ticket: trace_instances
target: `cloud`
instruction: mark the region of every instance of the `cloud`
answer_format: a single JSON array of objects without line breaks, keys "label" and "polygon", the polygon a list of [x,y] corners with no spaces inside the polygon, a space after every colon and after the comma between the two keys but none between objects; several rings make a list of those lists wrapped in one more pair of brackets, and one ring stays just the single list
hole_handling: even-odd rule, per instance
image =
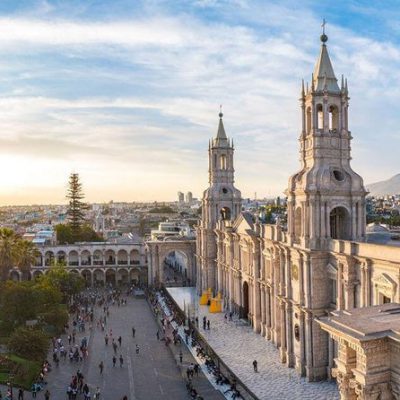
[{"label": "cloud", "polygon": [[[310,76],[318,53],[319,19],[308,2],[294,12],[290,1],[278,5],[241,2],[237,8],[227,8],[224,1],[190,2],[192,8],[174,9],[166,2],[156,2],[144,12],[108,20],[68,19],[66,13],[43,4],[45,17],[21,15],[0,17],[0,108],[0,145],[10,153],[53,163],[55,158],[64,163],[63,172],[73,165],[88,172],[87,178],[95,186],[109,177],[111,185],[117,186],[121,168],[134,169],[128,179],[138,179],[139,170],[149,180],[142,179],[137,192],[127,187],[132,196],[174,198],[177,189],[202,192],[207,178],[207,142],[217,129],[219,103],[223,103],[225,130],[235,139],[237,184],[245,194],[280,194],[287,184],[287,177],[299,168],[297,139],[300,131],[300,112],[298,101],[301,78]],[[395,112],[399,91],[400,51],[396,44],[361,35],[342,26],[330,24],[328,45],[336,74],[345,73],[349,80],[351,100],[350,119],[354,134],[353,151],[355,169],[369,181],[378,180],[392,167],[394,175],[395,152],[384,151],[385,145],[398,131],[399,121]],[[371,156],[379,160],[373,169],[370,165]],[[101,179],[95,169],[104,170]],[[157,176],[163,176],[162,186]]]}]

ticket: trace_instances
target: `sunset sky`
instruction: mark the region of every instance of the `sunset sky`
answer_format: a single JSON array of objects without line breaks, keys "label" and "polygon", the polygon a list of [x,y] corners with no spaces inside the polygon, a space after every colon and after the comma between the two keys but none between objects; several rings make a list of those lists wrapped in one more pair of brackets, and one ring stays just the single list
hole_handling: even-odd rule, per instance
[{"label": "sunset sky", "polygon": [[390,177],[400,171],[399,153],[400,141],[400,9],[397,1],[295,1],[199,0],[176,1],[104,0],[24,1],[2,0],[0,6],[0,204],[63,203],[69,173],[78,172],[81,176],[88,201],[121,201],[174,200],[178,190],[200,197],[207,184],[207,142],[217,131],[219,104],[223,105],[225,129],[235,143],[236,184],[245,197],[282,195],[289,176],[299,168],[298,141],[300,130],[299,96],[302,77],[309,82],[319,50],[322,17],[327,19],[328,47],[337,78],[343,74],[348,78],[350,95],[350,126],[354,139],[352,143],[353,167],[369,183]]}]

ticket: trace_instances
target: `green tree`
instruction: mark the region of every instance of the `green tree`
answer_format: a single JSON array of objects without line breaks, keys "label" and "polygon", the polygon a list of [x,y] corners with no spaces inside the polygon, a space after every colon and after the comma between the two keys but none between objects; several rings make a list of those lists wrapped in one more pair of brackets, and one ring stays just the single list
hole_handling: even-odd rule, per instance
[{"label": "green tree", "polygon": [[43,275],[39,278],[38,283],[44,285],[52,286],[60,290],[63,296],[63,302],[66,303],[70,300],[72,296],[82,291],[85,285],[84,279],[79,275],[75,273],[68,272],[64,266],[57,265],[52,267],[51,267],[47,274]]},{"label": "green tree", "polygon": [[16,261],[16,265],[22,273],[22,280],[30,280],[30,276],[31,265],[35,263],[37,258],[40,254],[40,253],[35,244],[29,241],[21,239],[22,240],[17,240],[16,244],[15,255]]},{"label": "green tree", "polygon": [[59,224],[55,226],[57,241],[60,244],[71,244],[75,241],[74,240],[71,227],[70,224]]},{"label": "green tree", "polygon": [[87,209],[87,205],[82,200],[84,196],[81,183],[79,179],[79,174],[75,173],[72,173],[69,178],[69,181],[67,195],[67,199],[69,199],[69,204],[67,212],[68,216],[69,223],[71,227],[73,239],[78,238],[81,230],[82,225],[85,219],[84,210]]},{"label": "green tree", "polygon": [[15,234],[14,231],[8,228],[0,228],[0,272],[1,280],[5,281],[8,279],[9,273],[15,263],[17,256],[17,246],[18,238]]},{"label": "green tree", "polygon": [[8,346],[9,350],[10,350],[17,355],[31,360],[43,360],[46,356],[47,351],[49,344],[48,338],[41,330],[24,327],[18,327],[12,334],[9,339]]}]

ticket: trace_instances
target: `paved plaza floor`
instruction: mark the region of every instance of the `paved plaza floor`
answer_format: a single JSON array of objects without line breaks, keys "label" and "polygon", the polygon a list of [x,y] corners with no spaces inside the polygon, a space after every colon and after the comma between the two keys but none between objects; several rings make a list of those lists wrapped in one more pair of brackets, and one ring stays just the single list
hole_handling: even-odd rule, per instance
[{"label": "paved plaza floor", "polygon": [[[120,369],[118,360],[116,368],[112,366],[113,349],[111,345],[105,346],[104,333],[96,327],[90,336],[86,331],[89,342],[89,358],[82,363],[71,363],[68,359],[60,362],[60,366],[52,370],[47,377],[49,389],[51,393],[51,400],[66,400],[66,390],[71,378],[79,368],[82,372],[91,389],[93,395],[96,386],[100,386],[103,400],[121,400],[123,396],[127,395],[129,400],[187,399],[187,393],[184,380],[173,356],[169,348],[162,342],[157,340],[156,334],[158,327],[156,322],[145,299],[129,298],[126,306],[110,306],[110,316],[107,322],[107,330],[112,329],[112,334],[115,339],[122,335],[122,346],[118,350],[117,359],[121,353],[124,359],[124,366]],[[101,360],[105,363],[104,373],[100,375],[98,366]],[[77,344],[84,335],[85,334],[77,334]],[[132,325],[136,330],[135,338],[132,337]],[[141,352],[137,355],[135,349],[137,343]],[[45,395],[41,394],[36,398],[43,399]]]},{"label": "paved plaza floor", "polygon": [[[181,308],[191,308],[191,315],[198,315],[201,322],[204,315],[210,320],[211,330],[200,330],[209,344],[218,355],[238,377],[246,385],[262,400],[301,400],[330,400],[339,399],[339,394],[335,382],[317,382],[313,383],[307,382],[305,378],[300,377],[294,369],[288,368],[280,362],[278,350],[273,344],[260,335],[255,333],[249,326],[244,326],[231,321],[226,321],[222,313],[216,314],[208,313],[208,306],[199,306],[195,288],[167,288],[170,293]],[[255,358],[258,363],[258,373],[254,373],[252,363]]]}]

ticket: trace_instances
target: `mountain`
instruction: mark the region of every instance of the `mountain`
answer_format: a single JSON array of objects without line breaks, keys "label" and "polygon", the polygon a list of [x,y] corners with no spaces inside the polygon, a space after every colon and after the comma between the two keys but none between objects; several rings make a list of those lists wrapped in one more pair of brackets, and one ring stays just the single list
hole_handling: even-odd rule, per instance
[{"label": "mountain", "polygon": [[372,196],[378,196],[391,195],[400,194],[400,174],[397,174],[391,178],[387,180],[374,183],[365,185],[368,191],[369,189],[371,197]]}]

